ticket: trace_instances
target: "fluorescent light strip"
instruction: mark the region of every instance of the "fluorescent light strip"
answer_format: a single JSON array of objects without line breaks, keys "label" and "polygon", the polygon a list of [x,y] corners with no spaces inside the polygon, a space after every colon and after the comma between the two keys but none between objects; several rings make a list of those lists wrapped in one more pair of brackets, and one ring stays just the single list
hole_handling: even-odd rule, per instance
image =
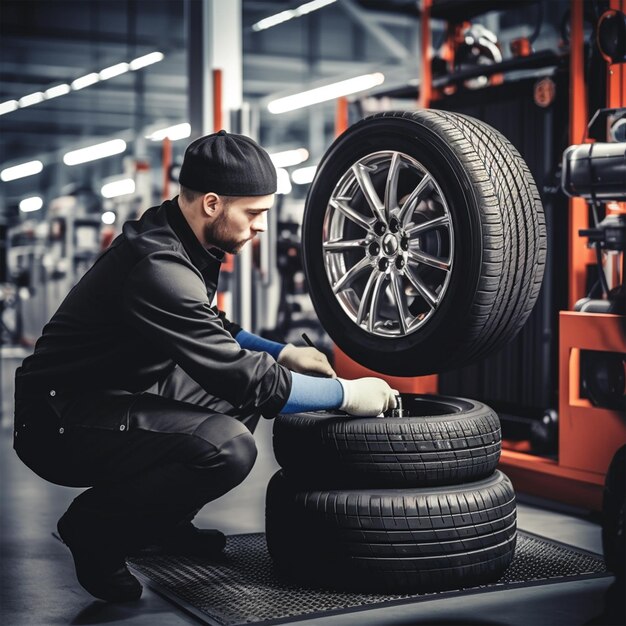
[{"label": "fluorescent light strip", "polygon": [[291,179],[295,184],[302,185],[311,183],[314,178],[317,168],[317,166],[309,166],[301,168],[294,170],[291,174]]},{"label": "fluorescent light strip", "polygon": [[107,80],[114,77],[118,76],[129,71],[130,67],[128,63],[124,62],[105,68],[99,72],[99,76],[100,80]]},{"label": "fluorescent light strip", "polygon": [[5,182],[6,182],[33,175],[42,171],[43,167],[42,161],[37,160],[27,162],[14,166],[5,169],[0,172],[0,179]]},{"label": "fluorescent light strip", "polygon": [[19,104],[17,100],[9,100],[4,102],[0,103],[0,115],[5,115],[3,114],[9,113],[19,108]]},{"label": "fluorescent light strip", "polygon": [[106,80],[122,74],[130,70],[134,71],[160,61],[164,58],[163,53],[156,51],[137,58],[129,63],[124,62],[105,68],[99,72],[93,72],[72,81],[71,85],[63,84],[48,89],[44,92],[36,92],[20,98],[19,102],[16,100],[10,100],[0,103],[0,115],[6,114],[14,111],[21,107],[24,107],[39,103],[45,100],[68,94],[72,90],[79,90],[92,85],[102,80]]},{"label": "fluorescent light strip", "polygon": [[135,71],[139,69],[158,62],[163,60],[164,56],[162,52],[156,51],[137,58],[131,61],[129,65],[130,70]]},{"label": "fluorescent light strip", "polygon": [[173,141],[189,137],[191,134],[191,127],[189,123],[182,123],[180,124],[174,125],[154,132],[147,136],[147,138],[153,141],[161,141],[167,138]]},{"label": "fluorescent light strip", "polygon": [[65,164],[71,166],[103,158],[124,152],[126,149],[126,142],[121,139],[116,139],[69,152],[62,157]]},{"label": "fluorescent light strip", "polygon": [[256,32],[267,29],[297,17],[307,14],[336,2],[336,0],[313,0],[290,10],[286,10],[274,15],[267,17],[252,25],[252,30],[256,31]]},{"label": "fluorescent light strip", "polygon": [[36,211],[41,209],[43,205],[43,199],[38,196],[34,196],[23,199],[19,204],[20,211],[25,212],[31,212]]},{"label": "fluorescent light strip", "polygon": [[44,93],[45,99],[50,99],[64,95],[65,95],[71,91],[71,88],[69,84],[63,84],[47,89]]},{"label": "fluorescent light strip", "polygon": [[114,181],[103,185],[101,189],[101,194],[106,198],[111,198],[131,194],[135,192],[135,181],[131,178]]},{"label": "fluorescent light strip", "polygon": [[98,74],[94,72],[78,78],[74,80],[71,84],[71,88],[74,90],[79,90],[92,85],[99,82],[100,78]]},{"label": "fluorescent light strip", "polygon": [[283,168],[300,164],[307,160],[309,158],[309,154],[307,150],[303,148],[290,150],[269,154],[272,162],[276,168]]},{"label": "fluorescent light strip", "polygon": [[38,103],[44,100],[44,93],[40,92],[35,92],[22,97],[18,103],[21,108],[33,105]]},{"label": "fluorescent light strip", "polygon": [[383,83],[385,79],[383,73],[374,73],[359,76],[302,92],[290,96],[279,98],[270,102],[267,108],[271,113],[276,114],[294,110],[362,91],[366,90],[379,85]]}]

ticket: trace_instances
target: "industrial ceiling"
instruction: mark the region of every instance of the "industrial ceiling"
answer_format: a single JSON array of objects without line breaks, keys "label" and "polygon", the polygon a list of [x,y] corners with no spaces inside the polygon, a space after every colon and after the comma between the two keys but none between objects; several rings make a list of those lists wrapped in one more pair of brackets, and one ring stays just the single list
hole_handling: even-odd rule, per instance
[{"label": "industrial ceiling", "polygon": [[[44,169],[36,176],[0,183],[0,206],[5,212],[27,193],[56,194],[66,185],[90,183],[121,171],[120,159],[105,159],[90,167],[63,168],[62,156],[73,148],[117,138],[143,137],[152,130],[189,121],[187,65],[188,35],[185,18],[189,0],[2,0],[0,36],[0,170],[26,161],[41,160]],[[385,72],[385,87],[405,84],[419,75],[419,13],[413,0],[338,0],[310,13],[265,30],[256,31],[251,27],[264,18],[301,6],[305,0],[242,0],[243,54],[243,97],[257,113],[259,139],[269,150],[307,145],[312,158],[319,158],[332,137],[333,105],[273,117],[265,107],[271,97],[301,91],[310,85],[373,72]],[[157,51],[163,58],[149,65],[114,75],[119,64],[136,62]],[[109,67],[113,76],[77,90],[72,81],[90,75],[97,75]],[[174,149],[180,154],[187,141],[177,141]]]}]

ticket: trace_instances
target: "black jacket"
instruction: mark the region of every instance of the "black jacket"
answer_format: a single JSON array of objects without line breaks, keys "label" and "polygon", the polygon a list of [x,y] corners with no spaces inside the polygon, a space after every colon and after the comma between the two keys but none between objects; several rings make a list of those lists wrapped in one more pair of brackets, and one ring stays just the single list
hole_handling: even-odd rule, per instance
[{"label": "black jacket", "polygon": [[177,364],[208,392],[246,410],[255,410],[270,418],[284,406],[291,390],[291,374],[268,354],[243,350],[233,337],[240,329],[210,305],[216,292],[222,256],[221,251],[206,251],[195,236],[174,199],[147,210],[139,220],[125,223],[122,232],[69,293],[44,330],[32,355],[26,358],[18,373],[20,388],[27,392],[56,390],[81,393],[91,390],[143,391],[169,374]]}]

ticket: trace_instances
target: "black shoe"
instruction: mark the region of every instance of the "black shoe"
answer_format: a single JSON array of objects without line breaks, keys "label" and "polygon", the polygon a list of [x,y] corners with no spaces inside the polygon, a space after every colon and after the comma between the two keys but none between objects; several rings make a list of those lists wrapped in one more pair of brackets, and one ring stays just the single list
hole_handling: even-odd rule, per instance
[{"label": "black shoe", "polygon": [[67,512],[61,517],[57,525],[58,534],[71,551],[74,561],[78,582],[92,595],[100,599],[110,602],[124,602],[138,600],[142,593],[142,587],[138,580],[131,574],[125,564],[124,555],[102,541],[97,532],[87,528],[81,528],[78,523],[74,523],[71,513]]},{"label": "black shoe", "polygon": [[220,555],[226,543],[226,538],[224,534],[218,530],[212,529],[198,529],[190,521],[177,526],[158,542],[166,552],[173,554],[206,558],[214,558]]}]

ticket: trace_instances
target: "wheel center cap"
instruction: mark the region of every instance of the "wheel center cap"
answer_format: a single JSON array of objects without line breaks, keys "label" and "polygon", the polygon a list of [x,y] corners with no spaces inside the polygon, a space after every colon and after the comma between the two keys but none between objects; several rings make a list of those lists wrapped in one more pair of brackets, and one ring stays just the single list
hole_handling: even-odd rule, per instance
[{"label": "wheel center cap", "polygon": [[386,256],[392,256],[396,254],[398,250],[398,242],[395,236],[391,233],[387,233],[384,237],[382,241],[382,247],[383,251]]}]

